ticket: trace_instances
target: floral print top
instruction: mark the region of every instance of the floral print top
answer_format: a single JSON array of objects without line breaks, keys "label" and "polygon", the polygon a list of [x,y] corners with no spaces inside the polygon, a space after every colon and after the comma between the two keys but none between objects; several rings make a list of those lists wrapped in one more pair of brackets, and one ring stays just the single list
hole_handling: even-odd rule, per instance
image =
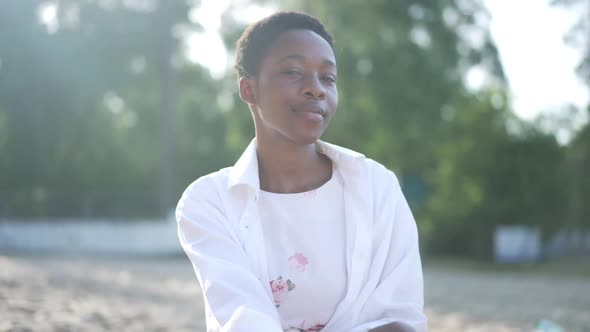
[{"label": "floral print top", "polygon": [[307,331],[321,331],[328,321],[345,294],[347,286],[343,189],[339,180],[335,176],[318,189],[302,193],[284,194],[261,192],[259,205],[267,255],[270,284],[274,302],[279,313],[284,331],[294,332]]}]

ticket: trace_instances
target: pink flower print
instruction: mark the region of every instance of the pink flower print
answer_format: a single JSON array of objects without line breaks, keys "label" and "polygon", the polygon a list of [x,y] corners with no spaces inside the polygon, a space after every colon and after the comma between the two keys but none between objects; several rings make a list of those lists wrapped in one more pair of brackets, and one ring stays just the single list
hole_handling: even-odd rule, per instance
[{"label": "pink flower print", "polygon": [[295,288],[295,284],[290,281],[292,280],[283,280],[282,276],[280,276],[275,280],[270,281],[271,290],[276,307],[280,307],[281,302],[284,300],[288,292],[293,290]]},{"label": "pink flower print", "polygon": [[305,332],[310,332],[321,331],[325,326],[325,324],[323,324],[318,322],[317,321],[315,325],[311,326],[307,325],[305,319],[298,327],[299,330]]},{"label": "pink flower print", "polygon": [[309,262],[308,260],[303,254],[299,253],[295,253],[294,255],[288,258],[289,263],[289,267],[291,271],[305,272],[307,266]]},{"label": "pink flower print", "polygon": [[304,331],[309,332],[313,332],[320,331],[326,326],[323,324],[317,324],[311,327]]}]

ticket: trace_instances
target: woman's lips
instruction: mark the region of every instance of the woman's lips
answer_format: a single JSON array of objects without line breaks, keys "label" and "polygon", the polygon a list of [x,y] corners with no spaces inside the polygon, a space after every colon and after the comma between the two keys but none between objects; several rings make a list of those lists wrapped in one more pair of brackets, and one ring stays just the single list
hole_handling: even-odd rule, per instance
[{"label": "woman's lips", "polygon": [[319,122],[322,121],[324,116],[320,113],[311,111],[301,111],[296,113],[305,119],[311,121],[315,122]]},{"label": "woman's lips", "polygon": [[304,119],[309,121],[316,122],[321,122],[325,116],[326,112],[323,108],[319,107],[303,107],[299,108],[294,108],[293,110],[295,114]]},{"label": "woman's lips", "polygon": [[327,113],[326,110],[319,106],[313,105],[304,105],[306,106],[294,108],[293,111],[307,118],[314,119],[321,119],[326,116]]}]

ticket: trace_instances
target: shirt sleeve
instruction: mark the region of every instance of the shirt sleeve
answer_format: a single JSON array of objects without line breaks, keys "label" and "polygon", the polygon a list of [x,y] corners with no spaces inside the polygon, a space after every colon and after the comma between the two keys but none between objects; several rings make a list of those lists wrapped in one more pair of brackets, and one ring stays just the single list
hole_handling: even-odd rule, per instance
[{"label": "shirt sleeve", "polygon": [[240,332],[245,331],[282,332],[278,313],[262,282],[257,278],[251,266],[249,258],[239,242],[222,210],[218,207],[221,203],[212,201],[214,195],[214,188],[204,188],[201,184],[199,190],[189,187],[180,200],[176,210],[179,240],[183,249],[192,263],[203,293],[207,317],[208,331]]},{"label": "shirt sleeve", "polygon": [[397,321],[403,322],[411,326],[418,332],[427,332],[427,319],[423,312],[423,279],[419,249],[417,228],[414,218],[393,172],[387,170],[379,182],[381,187],[377,192],[375,210],[375,225],[373,242],[377,244],[373,259],[373,264],[384,264],[376,287],[369,296],[361,310],[359,317],[359,324],[349,332],[365,332],[373,328]]}]

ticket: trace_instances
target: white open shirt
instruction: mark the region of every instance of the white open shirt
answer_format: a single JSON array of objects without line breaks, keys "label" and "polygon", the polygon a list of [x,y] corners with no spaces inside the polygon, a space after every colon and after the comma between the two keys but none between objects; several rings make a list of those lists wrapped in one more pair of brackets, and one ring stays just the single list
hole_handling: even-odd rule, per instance
[{"label": "white open shirt", "polygon": [[[423,311],[423,281],[416,224],[395,175],[380,164],[356,152],[318,140],[317,149],[332,160],[334,176],[338,176],[344,188],[347,287],[345,295],[322,331],[327,332],[362,332],[395,321],[405,322],[420,332],[427,331],[427,321]],[[228,331],[235,332],[282,332],[281,320],[273,299],[268,271],[267,258],[258,202],[260,188],[255,140],[253,140],[235,165],[198,179],[185,190],[177,206],[176,213],[180,243],[192,263],[203,292],[208,332]]]}]

